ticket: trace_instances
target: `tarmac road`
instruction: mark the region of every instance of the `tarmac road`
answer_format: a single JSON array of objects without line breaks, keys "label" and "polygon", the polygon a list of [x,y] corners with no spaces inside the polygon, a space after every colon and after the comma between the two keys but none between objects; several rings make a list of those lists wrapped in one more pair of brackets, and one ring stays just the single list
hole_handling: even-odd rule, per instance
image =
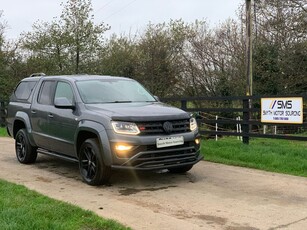
[{"label": "tarmac road", "polygon": [[14,140],[10,138],[0,138],[0,178],[22,185],[53,198],[71,203],[95,212],[101,216],[114,219],[134,229],[202,229],[247,230],[265,229],[269,230],[282,229],[307,230],[307,178],[291,176],[238,167],[229,166],[201,161],[189,173],[178,175],[165,172],[158,172],[135,173],[124,171],[118,171],[114,173],[109,186],[93,187],[83,184],[80,178],[77,164],[68,162],[42,155],[39,155],[36,163],[32,165],[21,165],[16,159],[14,149]]}]

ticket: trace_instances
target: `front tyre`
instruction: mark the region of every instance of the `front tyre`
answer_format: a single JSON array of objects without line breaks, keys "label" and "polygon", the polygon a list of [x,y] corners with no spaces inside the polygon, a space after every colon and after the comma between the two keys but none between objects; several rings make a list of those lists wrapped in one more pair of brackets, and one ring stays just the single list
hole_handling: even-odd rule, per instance
[{"label": "front tyre", "polygon": [[93,138],[91,139],[87,139],[81,146],[79,153],[79,167],[81,176],[83,181],[90,185],[96,186],[102,184],[107,183],[111,175],[111,168],[105,165],[102,158],[102,154],[100,150],[98,140]]},{"label": "front tyre", "polygon": [[15,139],[15,146],[16,156],[19,162],[25,164],[35,163],[37,157],[37,153],[36,148],[31,145],[29,141],[27,133],[25,129],[20,129],[17,133]]}]

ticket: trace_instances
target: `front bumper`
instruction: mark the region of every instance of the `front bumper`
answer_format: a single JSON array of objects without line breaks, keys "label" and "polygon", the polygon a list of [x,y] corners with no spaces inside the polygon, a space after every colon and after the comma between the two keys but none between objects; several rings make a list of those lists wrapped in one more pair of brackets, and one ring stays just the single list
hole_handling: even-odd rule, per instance
[{"label": "front bumper", "polygon": [[[167,157],[152,159],[143,162],[134,166],[128,164],[120,165],[112,165],[111,168],[116,169],[121,169],[138,170],[142,171],[157,170],[165,169],[176,168],[183,166],[193,165],[203,159],[203,156],[199,155],[195,157],[189,156],[183,156],[175,158],[171,157],[167,158]],[[130,162],[133,163],[133,161],[144,160],[139,156],[137,156],[141,158],[137,159],[134,159]]]},{"label": "front bumper", "polygon": [[[183,134],[185,140],[183,145],[180,145],[162,148],[157,148],[155,141],[158,136],[146,137],[147,141],[144,141],[144,136],[141,142],[135,140],[131,141],[131,140],[127,141],[131,144],[133,143],[136,147],[133,152],[129,157],[125,158],[118,157],[113,147],[111,147],[113,154],[113,164],[110,166],[114,169],[122,169],[145,170],[156,170],[174,168],[178,167],[185,166],[193,165],[200,161],[203,157],[200,153],[200,144],[195,144],[195,138],[199,138],[199,134],[190,132],[190,133]],[[113,140],[111,146],[118,141]]]}]

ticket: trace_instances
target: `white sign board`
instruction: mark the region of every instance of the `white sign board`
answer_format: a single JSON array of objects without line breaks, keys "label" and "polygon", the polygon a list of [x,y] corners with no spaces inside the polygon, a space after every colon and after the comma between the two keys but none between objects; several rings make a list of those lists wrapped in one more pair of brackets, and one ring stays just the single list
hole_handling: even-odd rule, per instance
[{"label": "white sign board", "polygon": [[291,97],[287,98],[262,98],[261,101],[261,122],[272,123],[277,123],[298,124],[302,124],[303,122],[303,100],[301,97],[297,97],[289,98]]}]

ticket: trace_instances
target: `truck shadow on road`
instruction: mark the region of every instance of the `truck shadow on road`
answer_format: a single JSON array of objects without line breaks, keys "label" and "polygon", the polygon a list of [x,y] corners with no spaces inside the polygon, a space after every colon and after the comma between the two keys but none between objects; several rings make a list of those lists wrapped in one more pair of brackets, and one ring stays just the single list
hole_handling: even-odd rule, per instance
[{"label": "truck shadow on road", "polygon": [[[162,189],[180,186],[180,184],[193,183],[197,183],[202,177],[197,175],[193,169],[188,172],[180,174],[176,174],[168,172],[168,170],[152,171],[141,171],[119,170],[114,170],[111,177],[110,182],[106,185],[102,185],[105,187],[115,186],[122,190],[119,192],[123,195],[127,195],[135,193],[142,190],[146,189],[154,191],[158,189]],[[79,173],[79,168],[77,163],[67,161],[53,157],[48,156],[44,155],[39,155],[35,164],[33,164],[33,167],[48,173],[67,178],[67,180],[74,180],[82,183],[80,174]],[[128,190],[124,190],[124,188],[129,188]]]}]

